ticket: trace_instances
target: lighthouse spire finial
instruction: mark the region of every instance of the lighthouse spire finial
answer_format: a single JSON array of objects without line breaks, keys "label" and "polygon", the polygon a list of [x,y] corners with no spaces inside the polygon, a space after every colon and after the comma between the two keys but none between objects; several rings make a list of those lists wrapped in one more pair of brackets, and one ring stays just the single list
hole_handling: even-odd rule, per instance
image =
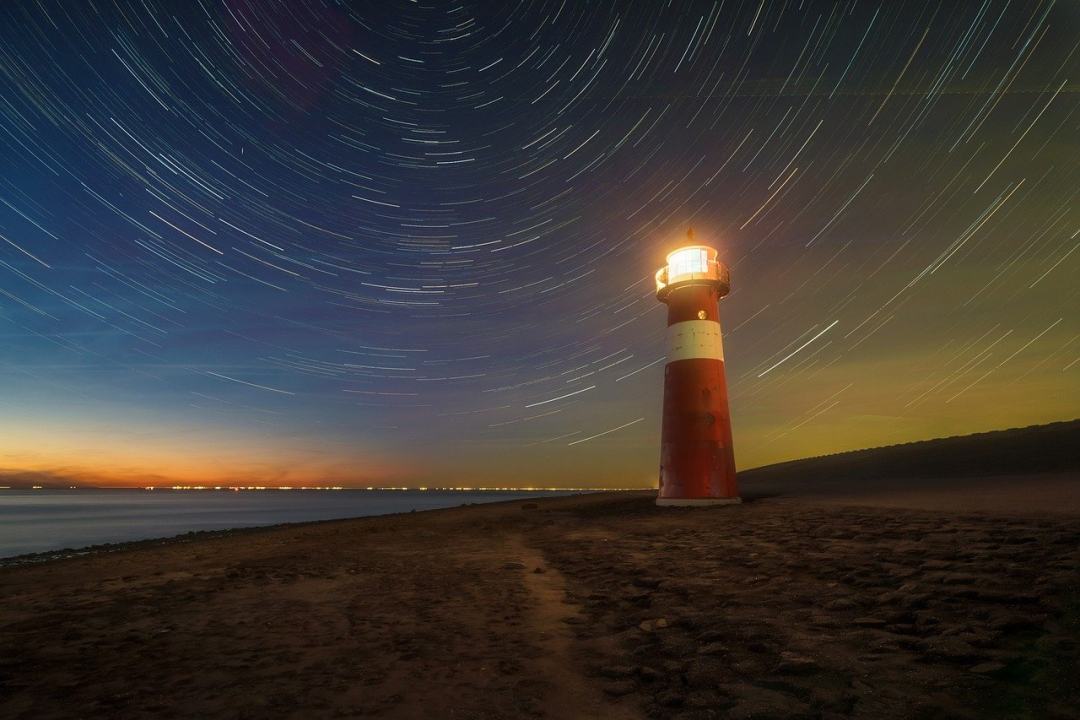
[{"label": "lighthouse spire finial", "polygon": [[688,226],[687,235],[687,237],[688,241],[693,242],[694,238],[694,231],[692,226]]}]

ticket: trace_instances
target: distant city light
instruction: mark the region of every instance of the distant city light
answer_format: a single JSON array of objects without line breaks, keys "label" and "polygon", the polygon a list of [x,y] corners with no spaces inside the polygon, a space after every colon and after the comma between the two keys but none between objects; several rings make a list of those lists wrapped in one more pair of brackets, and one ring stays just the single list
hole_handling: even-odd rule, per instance
[{"label": "distant city light", "polygon": [[406,486],[378,487],[373,486],[352,488],[341,486],[220,486],[198,485],[174,485],[172,486],[144,486],[137,488],[146,491],[162,490],[185,491],[340,491],[344,490],[363,491],[430,492],[572,492],[629,491],[648,489],[646,486],[613,488],[609,487],[474,487],[465,486],[445,487],[410,487]]}]

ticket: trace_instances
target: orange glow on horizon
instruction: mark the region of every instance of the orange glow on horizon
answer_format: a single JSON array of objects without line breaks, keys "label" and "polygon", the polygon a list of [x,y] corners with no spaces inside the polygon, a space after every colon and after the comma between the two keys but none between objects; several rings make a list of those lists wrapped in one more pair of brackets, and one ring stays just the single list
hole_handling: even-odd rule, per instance
[{"label": "orange glow on horizon", "polygon": [[115,439],[72,429],[52,427],[47,431],[0,421],[0,482],[17,475],[34,476],[53,484],[119,487],[224,486],[359,486],[400,483],[407,474],[406,463],[391,463],[381,458],[328,454],[320,448],[305,447],[302,441],[283,443],[255,437],[238,438],[204,437],[166,433],[162,437],[134,443],[131,430]]}]

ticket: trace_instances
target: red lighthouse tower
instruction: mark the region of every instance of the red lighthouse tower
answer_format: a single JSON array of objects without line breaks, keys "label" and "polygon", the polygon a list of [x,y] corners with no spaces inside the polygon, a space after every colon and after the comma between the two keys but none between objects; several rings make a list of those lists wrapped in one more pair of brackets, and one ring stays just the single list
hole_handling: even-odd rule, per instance
[{"label": "red lighthouse tower", "polygon": [[[665,373],[658,505],[696,505],[741,503],[737,489],[718,303],[729,291],[729,272],[717,259],[717,250],[703,245],[689,245],[668,254],[666,265],[656,272],[657,298],[668,306],[667,341],[667,361]],[[686,237],[692,244],[694,232],[690,229]]]}]

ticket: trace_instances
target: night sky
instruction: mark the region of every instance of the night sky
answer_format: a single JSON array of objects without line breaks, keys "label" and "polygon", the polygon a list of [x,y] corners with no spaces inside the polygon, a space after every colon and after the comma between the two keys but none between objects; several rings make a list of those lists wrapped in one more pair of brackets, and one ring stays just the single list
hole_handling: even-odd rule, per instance
[{"label": "night sky", "polygon": [[690,227],[731,269],[732,293],[720,306],[738,467],[836,451],[1080,416],[1080,112],[1080,4],[1069,0],[814,2],[810,0],[445,2],[11,0],[0,8],[0,477],[29,470],[79,482],[240,484],[656,486],[666,310],[655,298],[652,275]]}]

